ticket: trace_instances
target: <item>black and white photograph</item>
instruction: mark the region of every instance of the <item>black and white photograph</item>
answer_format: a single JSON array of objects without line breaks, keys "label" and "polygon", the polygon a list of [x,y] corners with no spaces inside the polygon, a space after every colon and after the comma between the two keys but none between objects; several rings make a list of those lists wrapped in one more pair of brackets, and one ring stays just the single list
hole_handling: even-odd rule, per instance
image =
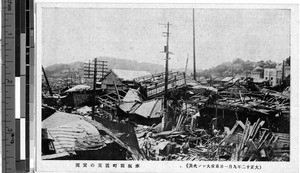
[{"label": "black and white photograph", "polygon": [[[101,6],[81,4],[68,6],[54,4],[50,5],[39,3],[37,9],[38,33],[37,46],[37,69],[38,93],[37,102],[40,101],[37,127],[38,145],[37,157],[44,161],[80,160],[95,161],[144,161],[156,161],[160,163],[165,161],[189,162],[191,167],[204,167],[205,161],[224,164],[224,168],[228,169],[227,162],[236,162],[243,170],[261,169],[257,164],[261,162],[289,163],[292,155],[291,142],[292,121],[291,117],[292,83],[295,79],[291,68],[296,58],[292,52],[292,15],[290,7],[267,6],[249,7],[245,5],[234,8],[213,7],[209,8],[199,5],[155,5],[109,6],[105,8]],[[78,163],[75,167],[82,167],[82,161]],[[134,163],[132,167],[140,166]]]}]

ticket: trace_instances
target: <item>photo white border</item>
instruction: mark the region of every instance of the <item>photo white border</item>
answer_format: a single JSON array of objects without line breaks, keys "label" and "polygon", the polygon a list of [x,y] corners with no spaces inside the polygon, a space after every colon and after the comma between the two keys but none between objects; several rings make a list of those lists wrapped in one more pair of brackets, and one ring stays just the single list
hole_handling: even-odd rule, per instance
[{"label": "photo white border", "polygon": [[[35,98],[36,114],[34,115],[35,119],[35,134],[36,138],[35,149],[35,172],[118,172],[197,172],[201,171],[210,172],[242,172],[240,171],[255,172],[259,171],[262,172],[299,172],[299,162],[299,97],[299,66],[298,68],[299,58],[299,15],[298,6],[294,5],[274,5],[268,4],[264,5],[260,4],[185,4],[181,3],[169,4],[136,4],[123,4],[117,3],[113,4],[105,3],[97,3],[93,1],[92,3],[83,2],[85,3],[63,3],[41,2],[36,3],[35,16],[36,21],[35,25],[36,43],[36,51],[35,62],[36,66],[35,71]],[[216,163],[225,164],[235,164],[239,165],[243,164],[256,165],[258,164],[263,166],[263,170],[217,169],[193,168],[186,169],[186,163],[198,163],[200,162],[186,161],[77,161],[55,160],[47,161],[41,159],[41,88],[42,74],[41,69],[42,47],[42,12],[43,8],[195,8],[218,9],[291,9],[291,87],[291,114],[290,125],[291,155],[290,162],[216,162],[204,161],[199,163],[208,164]],[[108,163],[112,164],[115,163],[136,164],[140,164],[140,168],[102,168],[92,167],[84,168],[76,168],[74,163],[101,163],[103,164]]]}]

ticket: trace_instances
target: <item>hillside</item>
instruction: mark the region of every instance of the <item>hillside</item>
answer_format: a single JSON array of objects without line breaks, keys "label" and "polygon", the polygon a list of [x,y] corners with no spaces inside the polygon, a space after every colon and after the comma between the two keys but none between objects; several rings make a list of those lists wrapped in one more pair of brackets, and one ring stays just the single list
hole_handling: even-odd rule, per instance
[{"label": "hillside", "polygon": [[[99,61],[104,60],[102,61],[107,61],[107,68],[110,69],[117,69],[132,70],[143,71],[147,71],[153,74],[156,73],[162,72],[164,71],[164,67],[165,66],[151,63],[140,63],[136,61],[116,58],[106,57],[98,57],[97,60]],[[56,77],[71,76],[75,73],[80,76],[82,76],[85,62],[78,61],[67,64],[56,64],[46,67],[45,70],[47,74],[47,76],[52,77]]]},{"label": "hillside", "polygon": [[[215,67],[210,68],[198,73],[197,72],[197,76],[202,76],[206,77],[215,76],[220,77],[235,76],[236,74],[240,74],[247,71],[251,71],[255,68],[257,67],[266,68],[275,68],[277,64],[277,63],[270,60],[264,61],[260,61],[256,62],[250,61],[249,60],[245,61],[241,59],[236,59],[231,62],[225,62]],[[285,59],[285,63],[288,65],[290,65],[290,57],[289,57]]]}]

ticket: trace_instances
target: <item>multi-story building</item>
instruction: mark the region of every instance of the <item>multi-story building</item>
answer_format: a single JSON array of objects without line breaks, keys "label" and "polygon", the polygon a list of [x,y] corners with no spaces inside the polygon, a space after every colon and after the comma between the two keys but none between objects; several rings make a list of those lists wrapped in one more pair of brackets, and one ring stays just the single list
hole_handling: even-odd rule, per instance
[{"label": "multi-story building", "polygon": [[275,86],[277,83],[277,79],[276,81],[277,77],[277,69],[275,68],[265,68],[264,71],[264,79],[268,81],[269,81],[270,86]]},{"label": "multi-story building", "polygon": [[276,83],[280,83],[282,80],[282,78],[285,78],[289,76],[290,74],[290,66],[286,65],[284,67],[284,75],[282,75],[282,71],[283,69],[282,64],[279,64],[278,66],[277,64],[276,71],[277,69],[276,74]]}]

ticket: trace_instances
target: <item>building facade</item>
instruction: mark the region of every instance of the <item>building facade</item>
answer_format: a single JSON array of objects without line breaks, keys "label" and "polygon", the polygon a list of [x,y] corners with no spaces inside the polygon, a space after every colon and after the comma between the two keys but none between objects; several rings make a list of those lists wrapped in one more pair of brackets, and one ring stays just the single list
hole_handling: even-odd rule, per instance
[{"label": "building facade", "polygon": [[278,75],[277,70],[276,68],[265,68],[264,71],[264,79],[268,81],[269,81],[270,86],[275,86],[277,83],[278,85],[277,80],[277,73]]}]

